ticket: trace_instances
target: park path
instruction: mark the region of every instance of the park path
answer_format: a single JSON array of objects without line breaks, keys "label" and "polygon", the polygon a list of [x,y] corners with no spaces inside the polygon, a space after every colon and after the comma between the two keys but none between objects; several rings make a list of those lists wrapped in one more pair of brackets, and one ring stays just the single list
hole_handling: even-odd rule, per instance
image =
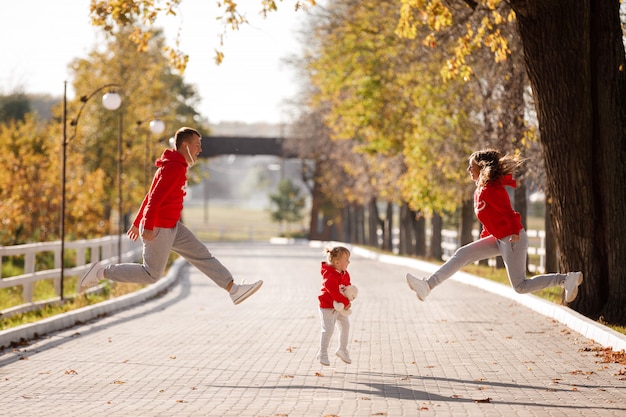
[{"label": "park path", "polygon": [[604,363],[599,346],[568,328],[509,299],[451,280],[434,291],[426,302],[419,302],[405,284],[406,267],[379,262],[353,254],[349,269],[354,283],[361,289],[351,317],[351,366],[333,356],[330,367],[321,366],[316,360],[319,332],[317,305],[322,249],[306,245],[234,244],[210,244],[209,248],[238,278],[265,280],[259,293],[235,307],[226,293],[192,267],[181,268],[179,281],[163,295],[132,308],[46,336],[16,350],[6,349],[0,353],[0,416],[292,416],[626,416],[626,380],[624,364]]}]

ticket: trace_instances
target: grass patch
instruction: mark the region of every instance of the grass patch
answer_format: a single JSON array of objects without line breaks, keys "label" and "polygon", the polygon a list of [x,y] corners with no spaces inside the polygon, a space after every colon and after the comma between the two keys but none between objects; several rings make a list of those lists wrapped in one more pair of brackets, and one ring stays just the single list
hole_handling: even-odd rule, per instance
[{"label": "grass patch", "polygon": [[108,283],[105,287],[103,291],[96,294],[88,294],[80,295],[74,294],[63,302],[59,301],[58,303],[51,304],[39,309],[5,318],[0,318],[0,331],[30,323],[36,322],[40,320],[98,303],[133,292],[145,287],[145,285],[122,283]]}]

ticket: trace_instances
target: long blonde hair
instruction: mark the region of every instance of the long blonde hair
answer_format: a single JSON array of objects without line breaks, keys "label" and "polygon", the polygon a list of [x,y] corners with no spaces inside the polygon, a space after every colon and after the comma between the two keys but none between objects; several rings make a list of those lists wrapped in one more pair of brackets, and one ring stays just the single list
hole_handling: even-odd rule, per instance
[{"label": "long blonde hair", "polygon": [[487,183],[499,180],[506,175],[515,173],[525,160],[508,154],[502,155],[498,150],[492,149],[487,149],[473,152],[469,158],[469,163],[479,166],[480,170],[480,175],[476,185],[483,188]]}]

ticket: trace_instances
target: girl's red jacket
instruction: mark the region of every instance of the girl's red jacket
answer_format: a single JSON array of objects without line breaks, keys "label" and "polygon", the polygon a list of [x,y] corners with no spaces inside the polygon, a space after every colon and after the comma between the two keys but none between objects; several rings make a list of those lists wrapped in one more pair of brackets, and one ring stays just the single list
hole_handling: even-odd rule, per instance
[{"label": "girl's red jacket", "polygon": [[351,285],[350,276],[347,271],[340,272],[331,265],[328,264],[322,261],[321,266],[322,284],[321,293],[318,298],[320,308],[333,308],[333,300],[342,303],[346,306],[350,303],[350,300],[341,294],[339,289],[340,285],[346,286]]},{"label": "girl's red jacket", "polygon": [[522,228],[520,213],[516,212],[512,209],[511,202],[505,187],[506,186],[516,187],[516,183],[510,174],[495,182],[488,182],[484,187],[480,187],[475,190],[474,197],[474,208],[476,216],[483,226],[483,230],[480,236],[482,238],[492,235],[498,239],[514,234],[518,234]]},{"label": "girl's red jacket", "polygon": [[181,216],[187,180],[186,176],[188,164],[183,155],[176,150],[166,149],[160,158],[156,160],[155,164],[158,168],[154,176],[149,192],[145,197],[133,223],[138,228],[143,221],[145,229],[152,230],[156,227],[165,228],[171,228],[175,227]]}]

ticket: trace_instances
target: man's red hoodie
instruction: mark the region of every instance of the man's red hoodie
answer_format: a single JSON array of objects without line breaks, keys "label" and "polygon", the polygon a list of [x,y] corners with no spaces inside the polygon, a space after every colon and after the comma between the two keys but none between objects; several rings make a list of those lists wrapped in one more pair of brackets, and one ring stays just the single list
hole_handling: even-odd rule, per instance
[{"label": "man's red hoodie", "polygon": [[492,235],[498,239],[514,234],[518,234],[522,228],[520,213],[516,212],[512,209],[511,202],[505,187],[506,186],[516,187],[516,183],[511,174],[506,176],[494,182],[489,182],[483,187],[479,187],[475,190],[474,197],[474,208],[476,216],[483,226],[483,230],[480,236],[481,238]]},{"label": "man's red hoodie", "polygon": [[145,230],[152,230],[156,227],[165,228],[174,228],[181,216],[187,180],[186,176],[188,164],[183,155],[176,150],[166,149],[160,158],[156,160],[155,164],[158,168],[154,176],[149,192],[145,197],[133,223],[138,228],[143,221]]},{"label": "man's red hoodie", "polygon": [[333,301],[336,301],[342,303],[346,306],[350,305],[350,300],[343,295],[341,293],[339,289],[340,285],[346,286],[351,285],[349,272],[345,271],[341,272],[325,262],[321,263],[322,284],[321,293],[318,298],[320,308],[334,308]]}]

